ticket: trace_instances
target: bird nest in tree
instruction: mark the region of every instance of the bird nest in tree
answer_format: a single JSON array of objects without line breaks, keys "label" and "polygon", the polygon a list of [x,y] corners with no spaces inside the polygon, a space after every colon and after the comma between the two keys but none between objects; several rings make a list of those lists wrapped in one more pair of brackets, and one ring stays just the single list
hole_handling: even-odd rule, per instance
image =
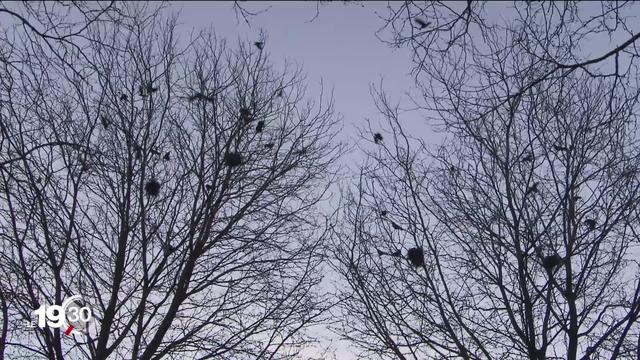
[{"label": "bird nest in tree", "polygon": [[225,154],[224,161],[227,166],[232,167],[240,166],[243,162],[243,158],[241,154],[239,153],[234,152],[230,152],[230,153]]},{"label": "bird nest in tree", "polygon": [[412,248],[408,250],[407,254],[407,258],[411,263],[414,267],[420,267],[424,265],[424,253],[422,247],[417,247],[419,248]]},{"label": "bird nest in tree", "polygon": [[543,260],[543,266],[545,269],[552,270],[562,264],[562,258],[557,254],[552,254],[554,255],[549,255],[544,257]]},{"label": "bird nest in tree", "polygon": [[159,195],[160,189],[161,186],[159,182],[154,179],[149,181],[145,184],[145,191],[147,195],[155,197],[155,196]]}]

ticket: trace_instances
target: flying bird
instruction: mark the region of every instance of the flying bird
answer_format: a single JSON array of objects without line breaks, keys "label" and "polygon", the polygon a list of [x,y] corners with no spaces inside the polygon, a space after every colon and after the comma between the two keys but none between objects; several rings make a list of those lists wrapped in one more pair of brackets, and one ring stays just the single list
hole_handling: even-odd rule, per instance
[{"label": "flying bird", "polygon": [[225,164],[230,167],[234,167],[239,166],[243,163],[243,158],[241,154],[236,152],[231,152],[226,154],[225,153],[224,160]]},{"label": "flying bird", "polygon": [[261,121],[258,122],[256,128],[256,133],[262,133],[264,129],[265,123],[265,122],[261,120]]},{"label": "flying bird", "polygon": [[374,140],[375,144],[381,144],[379,143],[383,141],[383,136],[379,133],[375,133],[374,136]]},{"label": "flying bird", "polygon": [[254,42],[254,44],[259,50],[263,50],[264,44],[264,42],[262,41],[258,41]]},{"label": "flying bird", "polygon": [[407,255],[408,260],[409,260],[414,267],[420,267],[424,265],[424,253],[422,248],[420,247],[416,247],[418,248],[412,248],[408,250]]},{"label": "flying bird", "polygon": [[159,182],[154,179],[152,179],[145,184],[145,191],[149,197],[150,196],[154,197],[158,195],[159,195],[160,189],[161,186]]},{"label": "flying bird", "polygon": [[414,22],[418,25],[420,29],[423,29],[431,25],[431,22],[423,20],[424,19],[418,18],[414,18]]}]

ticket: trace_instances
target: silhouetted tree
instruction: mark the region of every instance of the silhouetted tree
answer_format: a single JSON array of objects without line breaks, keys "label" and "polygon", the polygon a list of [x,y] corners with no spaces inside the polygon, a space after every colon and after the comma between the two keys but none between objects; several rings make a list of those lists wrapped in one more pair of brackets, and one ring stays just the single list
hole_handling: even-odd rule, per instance
[{"label": "silhouetted tree", "polygon": [[[157,359],[161,358],[272,359],[292,358],[311,341],[306,328],[318,322],[329,303],[319,284],[323,276],[319,269],[324,259],[324,222],[317,206],[333,177],[334,161],[340,151],[333,143],[336,122],[331,101],[307,102],[299,70],[277,72],[270,65],[267,52],[253,52],[250,45],[232,49],[205,32],[185,44],[176,42],[175,20],[151,5],[126,4],[121,10],[120,16],[88,24],[81,45],[84,57],[72,52],[61,59],[36,42],[13,44],[2,38],[0,49],[14,48],[8,66],[0,67],[0,125],[3,133],[0,143],[0,271],[3,277],[0,300],[3,321],[2,348],[8,358],[51,359]],[[44,303],[55,304],[78,293],[92,306],[97,322],[86,336],[65,336],[60,329],[24,327],[24,321],[33,319],[33,310]],[[250,118],[270,123],[260,136],[237,119],[243,104],[252,104]],[[223,164],[228,153],[242,153],[242,166],[231,168]],[[200,91],[211,95],[211,101],[188,101],[188,96]],[[277,88],[286,86],[292,96],[274,101]],[[171,161],[161,161],[159,149],[172,149]],[[109,130],[102,129],[100,115],[109,114]],[[72,57],[78,76],[64,65]],[[75,146],[43,146],[50,143],[79,144]],[[91,165],[87,171],[80,171],[83,160]],[[264,152],[264,145],[276,143],[272,151]],[[293,155],[304,144],[306,153]],[[20,28],[14,28],[17,37],[25,34]],[[145,97],[138,96],[140,83]]]},{"label": "silhouetted tree", "polygon": [[[366,156],[356,183],[344,194],[339,224],[334,228],[336,267],[346,282],[338,288],[343,320],[336,330],[371,357],[406,359],[532,359],[565,358],[570,360],[595,358],[634,359],[639,355],[640,282],[638,270],[640,180],[636,174],[640,159],[637,131],[638,98],[636,38],[625,15],[634,3],[602,3],[586,16],[579,3],[515,3],[514,18],[498,24],[499,19],[486,17],[483,3],[406,2],[393,6],[389,24],[395,45],[409,44],[414,50],[417,80],[424,98],[416,102],[429,119],[447,132],[447,142],[437,148],[403,127],[398,110],[381,91],[375,95],[381,112],[387,119],[389,136],[384,145],[364,149]],[[602,56],[584,59],[583,47],[605,29],[626,37]],[[422,247],[425,265],[416,270],[408,263],[369,250],[378,249],[385,253]],[[387,208],[406,231],[394,231],[379,215],[379,208]],[[429,18],[433,25],[416,33],[412,21],[417,16]]]}]

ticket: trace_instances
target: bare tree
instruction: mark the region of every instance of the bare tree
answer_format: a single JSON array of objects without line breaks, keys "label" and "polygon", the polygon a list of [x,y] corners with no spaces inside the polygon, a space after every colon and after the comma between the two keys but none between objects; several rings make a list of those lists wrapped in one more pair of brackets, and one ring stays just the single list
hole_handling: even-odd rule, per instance
[{"label": "bare tree", "polygon": [[[68,50],[75,61],[71,70],[64,61],[40,46],[16,48],[15,61],[1,70],[1,166],[0,268],[2,275],[3,350],[10,358],[87,359],[158,359],[162,358],[233,359],[293,357],[311,341],[304,329],[320,320],[329,302],[317,286],[323,277],[319,270],[324,258],[324,223],[318,207],[334,174],[333,162],[341,149],[332,143],[336,123],[331,98],[322,95],[315,101],[307,100],[301,71],[287,67],[279,71],[269,64],[266,49],[240,44],[233,48],[209,33],[198,34],[186,45],[176,39],[176,19],[149,5],[125,5],[118,20],[92,23],[85,29],[86,47]],[[60,304],[64,298],[78,293],[92,306],[97,323],[83,336],[67,336],[59,329],[24,327],[40,304]],[[69,143],[77,146],[41,146],[50,143]]]},{"label": "bare tree", "polygon": [[[436,119],[446,133],[445,145],[437,147],[426,143],[425,139],[406,133],[399,111],[383,93],[376,94],[380,111],[388,121],[388,132],[365,132],[370,142],[364,149],[367,158],[353,187],[345,194],[341,225],[335,229],[336,267],[348,285],[340,294],[344,320],[337,330],[365,351],[383,358],[547,359],[637,358],[640,338],[640,287],[638,255],[639,150],[637,137],[638,91],[635,50],[621,50],[616,59],[625,57],[625,68],[610,76],[585,65],[550,73],[553,63],[515,45],[514,34],[526,35],[529,47],[558,35],[552,31],[547,38],[537,32],[546,27],[539,17],[556,13],[557,5],[516,4],[530,11],[543,5],[534,18],[505,27],[489,26],[481,28],[483,45],[462,42],[458,50],[446,49],[416,66],[428,76],[418,78],[423,90],[423,101],[415,100],[429,119]],[[577,52],[578,43],[549,41],[544,51],[553,54]],[[443,66],[437,72],[436,60]]]},{"label": "bare tree", "polygon": [[[541,82],[569,75],[578,70],[595,77],[609,77],[614,78],[633,76],[639,54],[637,44],[640,37],[640,32],[632,26],[638,5],[630,1],[581,3],[569,2],[513,2],[511,7],[483,1],[472,1],[453,3],[438,1],[426,2],[406,1],[396,6],[389,5],[387,15],[381,15],[385,24],[378,31],[379,39],[395,47],[409,46],[412,50],[414,65],[413,72],[419,82],[431,85],[424,88],[432,97],[447,93],[447,85],[458,100],[471,101],[474,97],[477,76],[486,66],[482,63],[485,56],[490,61],[500,58],[505,61],[516,54],[532,58],[525,69],[522,65],[516,69],[503,68],[500,74],[515,83],[526,78],[526,82],[510,88],[510,92],[494,94],[502,99],[494,107],[482,110],[480,116],[521,95]],[[593,53],[594,43],[613,43],[599,53]],[[529,76],[521,76],[526,71]]]}]

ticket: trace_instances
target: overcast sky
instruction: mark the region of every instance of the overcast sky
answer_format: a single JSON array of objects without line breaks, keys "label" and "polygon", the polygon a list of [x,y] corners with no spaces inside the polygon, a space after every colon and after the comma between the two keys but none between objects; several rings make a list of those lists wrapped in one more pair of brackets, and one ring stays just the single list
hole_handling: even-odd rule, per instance
[{"label": "overcast sky", "polygon": [[[354,140],[356,126],[365,127],[367,118],[375,123],[382,119],[375,107],[370,92],[370,85],[380,85],[381,78],[392,100],[401,102],[405,108],[410,105],[404,93],[413,89],[413,82],[409,73],[411,69],[411,55],[408,49],[394,49],[376,38],[376,31],[384,24],[378,14],[386,14],[387,2],[369,2],[364,6],[357,4],[330,3],[320,6],[318,17],[311,21],[316,14],[316,2],[294,2],[244,3],[245,8],[252,11],[268,10],[251,18],[251,27],[241,18],[237,19],[231,2],[175,2],[172,9],[181,10],[182,29],[187,36],[190,29],[212,27],[216,34],[233,45],[237,39],[253,42],[263,30],[268,38],[265,48],[274,64],[283,64],[285,59],[301,65],[307,76],[307,83],[311,94],[318,91],[321,79],[327,88],[334,90],[336,111],[344,116],[343,140]],[[407,113],[404,119],[410,127],[418,127],[424,132],[427,128],[420,121],[418,114]]]},{"label": "overcast sky", "polygon": [[[171,5],[172,10],[181,11],[181,29],[186,39],[192,29],[205,29],[211,27],[217,35],[233,45],[239,40],[251,43],[259,38],[260,31],[264,31],[268,38],[265,47],[275,65],[282,64],[287,60],[301,65],[306,74],[310,95],[316,94],[322,79],[327,88],[334,90],[336,111],[344,116],[342,139],[353,144],[357,133],[355,127],[366,127],[365,119],[370,118],[375,127],[382,119],[375,107],[370,92],[370,85],[380,83],[381,79],[392,100],[401,102],[406,109],[411,106],[405,93],[416,93],[409,73],[412,65],[410,49],[393,49],[376,37],[376,31],[384,24],[380,16],[386,14],[387,2],[368,2],[361,4],[328,3],[320,6],[317,18],[313,19],[316,13],[317,2],[294,2],[242,3],[248,11],[266,11],[250,18],[250,26],[241,18],[236,17],[232,2],[176,2]],[[417,112],[405,112],[401,117],[403,128],[434,146],[441,140]],[[582,49],[590,56],[606,52],[617,39],[608,39],[603,35],[602,41],[593,41],[587,49]],[[504,21],[512,4],[497,2],[488,4],[487,15]],[[338,359],[352,358],[345,343],[335,346]],[[342,158],[349,164],[357,164],[360,157],[356,152]]]},{"label": "overcast sky", "polygon": [[[375,124],[382,120],[376,109],[370,93],[370,85],[380,83],[381,79],[393,100],[401,101],[407,108],[409,104],[404,94],[413,89],[413,82],[409,73],[411,69],[411,55],[408,49],[393,49],[376,38],[376,31],[384,24],[376,13],[386,14],[387,2],[370,2],[363,6],[356,4],[331,3],[320,6],[318,17],[311,21],[316,14],[316,2],[290,2],[244,3],[245,8],[252,11],[269,9],[265,12],[250,18],[251,27],[241,18],[237,19],[231,2],[175,2],[171,9],[181,10],[181,28],[186,38],[192,28],[201,29],[211,27],[219,37],[227,40],[230,45],[235,45],[236,40],[243,40],[251,43],[259,37],[261,31],[265,32],[268,38],[265,47],[275,65],[282,64],[287,60],[301,65],[306,76],[310,94],[317,93],[321,80],[327,88],[334,90],[335,110],[344,116],[342,139],[353,144],[357,133],[355,127],[366,127],[366,117]],[[334,348],[338,359],[354,358],[346,344],[335,343],[336,339],[323,331],[323,344],[330,345]],[[404,119],[410,128],[426,130],[426,125],[422,124],[417,114],[407,113]],[[359,157],[356,152],[342,159],[349,164],[356,162]]]}]

